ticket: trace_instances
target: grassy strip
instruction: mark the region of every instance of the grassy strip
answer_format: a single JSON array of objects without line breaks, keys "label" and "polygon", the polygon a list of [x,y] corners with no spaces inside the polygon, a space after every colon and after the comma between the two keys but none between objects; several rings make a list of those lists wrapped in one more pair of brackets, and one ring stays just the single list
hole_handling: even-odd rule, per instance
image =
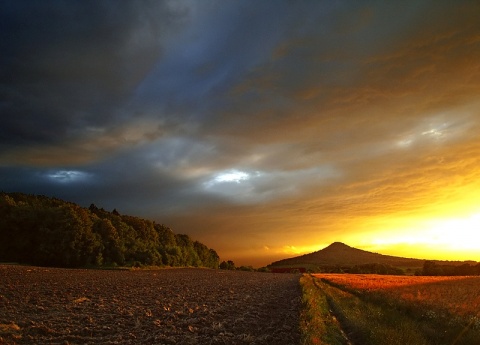
[{"label": "grassy strip", "polygon": [[[351,295],[366,310],[373,310],[369,313],[372,317],[371,321],[375,320],[375,309],[383,316],[385,321],[398,328],[397,323],[406,328],[400,332],[408,332],[409,326],[413,324],[413,329],[424,338],[428,344],[469,345],[476,345],[480,344],[480,322],[478,318],[474,317],[468,320],[449,314],[440,308],[437,310],[428,309],[422,304],[410,302],[405,300],[392,298],[381,292],[372,292],[356,290],[351,290],[341,285],[331,282],[326,279],[322,279],[323,288],[331,293]],[[339,299],[333,297],[333,303],[337,303]],[[413,342],[407,344],[418,344]]]},{"label": "grassy strip", "polygon": [[352,294],[332,286],[322,281],[317,279],[317,286],[322,289],[327,296],[327,301],[345,328],[348,335],[354,343],[374,345],[382,345],[386,344],[393,345],[426,345],[431,343],[424,336],[418,326],[418,323],[394,308],[391,308],[386,305],[381,306],[364,301]]},{"label": "grassy strip", "polygon": [[327,301],[327,297],[323,291],[317,288],[313,277],[305,274],[300,278],[300,282],[302,289],[302,297],[303,309],[300,318],[300,328],[302,335],[302,339],[301,344],[306,345],[316,344],[333,345],[343,345],[347,343],[341,333],[338,322],[332,316],[329,310],[329,306]]}]

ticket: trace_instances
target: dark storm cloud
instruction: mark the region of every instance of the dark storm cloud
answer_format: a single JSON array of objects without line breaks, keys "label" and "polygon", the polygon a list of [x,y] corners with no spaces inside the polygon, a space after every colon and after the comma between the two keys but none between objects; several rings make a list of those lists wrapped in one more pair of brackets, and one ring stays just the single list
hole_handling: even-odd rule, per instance
[{"label": "dark storm cloud", "polygon": [[95,127],[107,125],[117,117],[126,116],[121,112],[127,96],[149,71],[162,52],[162,39],[167,31],[176,29],[182,16],[163,2],[69,1],[6,1],[1,4],[0,82],[2,123],[0,131],[1,146],[58,144],[82,133],[87,126]]},{"label": "dark storm cloud", "polygon": [[191,2],[189,25],[170,45],[163,59],[139,87],[136,101],[144,106],[158,107],[158,99],[162,98],[169,111],[180,113],[186,111],[203,118],[216,107],[223,93],[247,71],[269,57],[273,48],[283,37],[289,25],[290,6],[285,3],[259,2],[229,2],[208,1],[200,3]]}]

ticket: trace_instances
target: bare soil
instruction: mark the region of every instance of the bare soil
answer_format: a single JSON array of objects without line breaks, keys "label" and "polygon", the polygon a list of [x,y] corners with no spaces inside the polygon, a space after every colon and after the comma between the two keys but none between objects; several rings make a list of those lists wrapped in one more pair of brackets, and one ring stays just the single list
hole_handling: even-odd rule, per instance
[{"label": "bare soil", "polygon": [[300,344],[299,319],[301,295],[298,275],[183,268],[177,269],[122,271],[44,268],[8,265],[0,265],[0,344],[228,344]]}]

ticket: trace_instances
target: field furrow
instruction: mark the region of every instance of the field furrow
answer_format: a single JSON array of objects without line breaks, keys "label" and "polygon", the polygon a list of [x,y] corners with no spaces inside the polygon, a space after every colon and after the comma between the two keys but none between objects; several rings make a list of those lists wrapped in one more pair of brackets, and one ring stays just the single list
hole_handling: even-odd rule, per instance
[{"label": "field furrow", "polygon": [[79,270],[0,265],[0,344],[228,344],[280,344],[291,345],[300,343],[299,320],[301,293],[297,275],[290,275],[204,269],[177,269],[126,271]]}]

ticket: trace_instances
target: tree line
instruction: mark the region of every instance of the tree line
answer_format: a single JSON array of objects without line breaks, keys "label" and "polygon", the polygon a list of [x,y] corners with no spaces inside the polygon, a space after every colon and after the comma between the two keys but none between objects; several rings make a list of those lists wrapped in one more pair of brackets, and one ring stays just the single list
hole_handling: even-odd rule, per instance
[{"label": "tree line", "polygon": [[65,267],[109,266],[140,266],[144,265],[167,266],[183,266],[219,268],[219,257],[216,251],[184,234],[176,234],[167,226],[133,216],[119,214],[116,210],[109,212],[92,204],[88,209],[56,198],[18,193],[1,193],[0,194],[0,261],[22,263],[35,265]]},{"label": "tree line", "polygon": [[416,273],[417,275],[432,276],[474,276],[480,275],[480,263],[473,265],[466,263],[458,265],[439,264],[433,261],[425,261],[422,269]]}]

